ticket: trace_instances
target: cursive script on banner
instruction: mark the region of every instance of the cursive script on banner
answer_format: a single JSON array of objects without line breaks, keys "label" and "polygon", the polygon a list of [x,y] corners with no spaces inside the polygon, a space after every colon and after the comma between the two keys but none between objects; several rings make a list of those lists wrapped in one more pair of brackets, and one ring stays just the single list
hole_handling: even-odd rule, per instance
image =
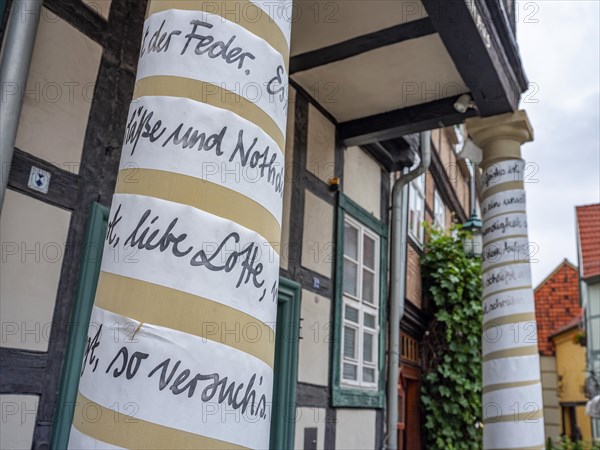
[{"label": "cursive script on banner", "polygon": [[[253,241],[243,244],[239,233],[235,232],[228,233],[210,252],[201,247],[203,243],[191,243],[187,233],[180,231],[179,218],[175,217],[165,227],[160,220],[161,215],[147,208],[139,218],[133,230],[124,230],[126,237],[124,243],[124,250],[132,249],[170,254],[177,258],[186,258],[190,266],[196,268],[203,268],[212,272],[222,272],[228,274],[236,274],[235,287],[249,286],[259,291],[258,301],[262,302],[269,293],[272,301],[276,301],[277,295],[277,285],[266,287],[263,275],[264,266],[260,259],[260,244]],[[121,240],[121,232],[116,228],[123,218],[122,205],[119,203],[110,219],[106,239],[111,248],[115,248]]]},{"label": "cursive script on banner", "polygon": [[151,110],[148,106],[141,105],[132,110],[126,126],[125,139],[125,149],[129,150],[131,157],[137,151],[144,151],[149,149],[143,145],[138,149],[140,142],[146,141],[150,144],[156,143],[166,152],[178,150],[201,152],[212,152],[218,157],[223,157],[227,163],[248,171],[256,171],[256,176],[252,176],[248,173],[249,178],[263,181],[270,185],[279,198],[283,196],[284,176],[284,163],[282,154],[278,149],[272,150],[270,145],[263,142],[257,137],[252,137],[252,132],[242,129],[234,130],[229,126],[223,125],[215,130],[204,130],[197,124],[179,122],[172,128],[168,127],[157,111]]}]

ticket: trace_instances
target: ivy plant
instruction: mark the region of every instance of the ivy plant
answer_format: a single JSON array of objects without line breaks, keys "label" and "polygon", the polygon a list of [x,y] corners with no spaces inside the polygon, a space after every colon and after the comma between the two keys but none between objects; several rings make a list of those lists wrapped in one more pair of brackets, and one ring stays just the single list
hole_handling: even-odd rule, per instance
[{"label": "ivy plant", "polygon": [[453,236],[428,227],[428,239],[421,262],[423,270],[425,292],[430,301],[433,317],[424,337],[425,370],[421,386],[421,400],[424,420],[425,448],[451,450],[472,450],[482,447],[481,394],[481,374],[482,360],[480,347],[482,326],[481,279],[481,259],[467,257],[463,251],[462,240],[466,235],[460,228],[453,229]]},{"label": "ivy plant", "polygon": [[592,442],[572,441],[568,436],[562,436],[559,442],[555,444],[550,437],[547,439],[546,450],[584,450],[588,449],[593,450],[600,450],[600,440],[595,440]]}]

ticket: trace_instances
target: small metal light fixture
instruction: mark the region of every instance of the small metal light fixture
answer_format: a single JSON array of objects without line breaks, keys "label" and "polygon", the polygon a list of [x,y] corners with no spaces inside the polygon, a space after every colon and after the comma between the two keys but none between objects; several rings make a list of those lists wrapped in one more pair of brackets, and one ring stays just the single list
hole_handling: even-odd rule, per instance
[{"label": "small metal light fixture", "polygon": [[476,210],[473,210],[471,217],[463,224],[463,230],[468,231],[468,235],[463,240],[463,247],[465,254],[469,257],[481,257],[482,253],[482,221],[477,215]]},{"label": "small metal light fixture", "polygon": [[457,98],[453,106],[456,111],[462,114],[466,113],[470,109],[476,109],[476,105],[472,98],[469,94],[463,94]]}]

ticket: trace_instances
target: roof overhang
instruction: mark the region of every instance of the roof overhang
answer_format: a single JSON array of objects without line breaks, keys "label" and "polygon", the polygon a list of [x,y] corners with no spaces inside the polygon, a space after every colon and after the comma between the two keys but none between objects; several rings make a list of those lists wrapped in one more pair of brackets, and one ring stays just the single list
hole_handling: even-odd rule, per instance
[{"label": "roof overhang", "polygon": [[[337,2],[296,0],[292,37],[290,73],[293,84],[302,89],[322,107],[338,125],[340,137],[346,145],[364,145],[387,141],[387,147],[407,147],[407,142],[394,144],[394,140],[404,135],[463,122],[468,116],[490,116],[516,110],[521,93],[527,88],[512,28],[502,1],[466,0],[346,0]],[[454,107],[455,100],[465,92],[472,96],[476,108],[460,114]]]}]

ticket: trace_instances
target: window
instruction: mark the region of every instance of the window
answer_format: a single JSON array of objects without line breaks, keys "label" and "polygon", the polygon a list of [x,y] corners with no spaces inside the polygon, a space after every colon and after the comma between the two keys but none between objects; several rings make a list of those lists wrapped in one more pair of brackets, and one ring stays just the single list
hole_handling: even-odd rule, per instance
[{"label": "window", "polygon": [[456,154],[459,154],[462,150],[464,146],[465,142],[465,134],[464,129],[462,125],[454,125],[454,132],[456,137],[457,143],[453,144],[453,148]]},{"label": "window", "polygon": [[346,216],[344,224],[343,277],[343,321],[341,371],[343,384],[376,389],[378,376],[377,363],[377,355],[379,324],[379,251],[380,241],[379,237],[355,220]]},{"label": "window", "polygon": [[446,222],[445,211],[445,206],[438,191],[435,191],[434,196],[434,226],[435,226],[444,230]]},{"label": "window", "polygon": [[383,407],[384,393],[384,377],[383,370],[385,338],[382,325],[385,321],[387,233],[387,227],[373,216],[345,196],[340,193],[337,223],[336,271],[334,337],[332,381],[332,406],[344,406],[374,408]]},{"label": "window", "polygon": [[410,182],[409,199],[409,234],[419,243],[423,243],[424,229],[423,225],[425,204],[425,174],[424,174]]}]

